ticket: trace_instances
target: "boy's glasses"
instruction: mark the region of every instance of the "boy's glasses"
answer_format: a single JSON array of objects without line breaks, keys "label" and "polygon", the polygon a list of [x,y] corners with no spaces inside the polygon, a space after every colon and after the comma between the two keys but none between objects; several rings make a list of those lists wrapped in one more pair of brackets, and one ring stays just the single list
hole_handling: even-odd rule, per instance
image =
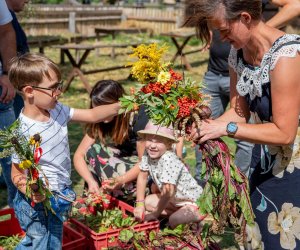
[{"label": "boy's glasses", "polygon": [[51,95],[52,97],[61,93],[63,89],[63,81],[55,83],[53,87],[48,88],[36,86],[31,86],[32,88],[37,89],[48,90],[52,91]]}]

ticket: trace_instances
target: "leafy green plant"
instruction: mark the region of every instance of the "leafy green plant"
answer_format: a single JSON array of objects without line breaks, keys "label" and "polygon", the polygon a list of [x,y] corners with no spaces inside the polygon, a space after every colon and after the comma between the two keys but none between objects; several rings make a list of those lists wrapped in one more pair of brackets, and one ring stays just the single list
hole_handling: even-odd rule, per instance
[{"label": "leafy green plant", "polygon": [[204,226],[201,233],[196,224],[192,225],[179,225],[174,229],[166,228],[160,231],[151,230],[151,231],[136,232],[129,229],[125,229],[121,231],[118,238],[120,246],[123,248],[131,248],[144,250],[161,249],[197,249],[204,250],[204,249],[219,250],[220,249],[214,240],[208,237],[207,237],[209,232],[208,227]]},{"label": "leafy green plant", "polygon": [[18,235],[15,235],[11,236],[0,236],[0,249],[2,246],[4,250],[12,250],[16,248],[16,247],[22,239],[23,238]]},{"label": "leafy green plant", "polygon": [[78,214],[74,217],[86,225],[90,228],[97,233],[107,232],[108,231],[112,229],[128,228],[129,227],[136,225],[137,223],[134,218],[135,217],[129,216],[125,217],[124,218],[123,213],[120,209],[116,208],[114,209],[107,209],[109,210],[104,209],[101,213],[101,211],[96,211],[96,213],[86,214],[82,215]]}]

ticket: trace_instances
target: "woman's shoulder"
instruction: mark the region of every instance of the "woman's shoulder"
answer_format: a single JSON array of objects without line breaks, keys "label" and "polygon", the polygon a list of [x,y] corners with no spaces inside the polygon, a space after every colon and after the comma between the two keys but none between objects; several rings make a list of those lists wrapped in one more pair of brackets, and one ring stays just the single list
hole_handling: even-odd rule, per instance
[{"label": "woman's shoulder", "polygon": [[296,57],[300,51],[300,36],[295,34],[285,34],[277,39],[273,44],[268,54],[269,54],[270,62],[267,63],[270,65],[270,70],[274,69],[278,61],[281,57]]}]

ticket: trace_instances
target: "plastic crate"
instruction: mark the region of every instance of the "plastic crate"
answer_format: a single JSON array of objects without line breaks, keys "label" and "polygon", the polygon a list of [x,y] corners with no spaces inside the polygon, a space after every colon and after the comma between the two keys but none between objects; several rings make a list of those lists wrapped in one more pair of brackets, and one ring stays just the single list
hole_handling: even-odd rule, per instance
[{"label": "plastic crate", "polygon": [[[75,219],[71,218],[69,221],[79,232],[86,236],[90,249],[95,249],[99,250],[103,248],[112,247],[118,246],[118,238],[119,234],[122,229],[112,229],[106,232],[98,233],[94,231],[82,223]],[[110,196],[107,197],[110,201],[109,206],[105,209],[112,209],[118,207],[123,213],[124,217],[129,214],[133,214],[134,208],[126,203],[119,200]],[[151,222],[146,222],[136,225],[132,227],[134,231],[138,232],[150,230],[159,230],[159,221],[149,221]]]},{"label": "plastic crate", "polygon": [[85,236],[76,231],[66,223],[64,223],[63,232],[63,240],[62,249],[65,250],[82,250],[86,249],[86,244],[87,244]]},{"label": "plastic crate", "polygon": [[[15,215],[14,209],[10,208],[6,209],[0,210],[0,236],[8,236],[17,235],[24,236],[25,234],[24,232],[21,228],[19,223]],[[77,232],[66,223],[64,223],[63,232],[63,242],[62,249],[65,250],[77,250],[86,249],[86,240],[85,236]],[[0,247],[0,250],[4,248]]]},{"label": "plastic crate", "polygon": [[22,235],[24,235],[24,233],[21,228],[19,223],[15,215],[14,209],[10,208],[6,209],[0,210],[0,235],[3,236]]}]

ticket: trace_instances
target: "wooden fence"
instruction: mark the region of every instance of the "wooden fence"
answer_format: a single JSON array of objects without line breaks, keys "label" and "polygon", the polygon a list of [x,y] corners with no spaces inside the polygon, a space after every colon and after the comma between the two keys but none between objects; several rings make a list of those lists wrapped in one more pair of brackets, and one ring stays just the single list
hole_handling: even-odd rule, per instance
[{"label": "wooden fence", "polygon": [[[33,10],[29,16],[25,17],[21,15],[19,17],[27,35],[55,35],[73,33],[77,33],[86,36],[95,36],[94,27],[101,25],[114,25],[119,24],[144,28],[149,28],[156,34],[173,30],[181,26],[184,18],[184,6],[179,6],[161,9],[159,8],[141,8],[114,6],[74,5],[76,6],[64,5],[33,5]],[[266,20],[278,10],[270,5],[265,13]],[[294,23],[293,21],[294,26],[299,28],[299,17]]]},{"label": "wooden fence", "polygon": [[177,27],[179,27],[181,19],[181,9],[168,9],[130,8],[114,6],[110,7],[104,6],[95,6],[83,5],[77,6],[55,5],[33,5],[33,9],[30,14],[25,16],[21,14],[19,17],[21,24],[27,35],[54,35],[63,34],[74,32],[87,36],[91,36],[95,35],[94,30],[95,27],[101,25],[113,25],[120,24],[132,26],[150,28],[155,33],[167,32]]}]

